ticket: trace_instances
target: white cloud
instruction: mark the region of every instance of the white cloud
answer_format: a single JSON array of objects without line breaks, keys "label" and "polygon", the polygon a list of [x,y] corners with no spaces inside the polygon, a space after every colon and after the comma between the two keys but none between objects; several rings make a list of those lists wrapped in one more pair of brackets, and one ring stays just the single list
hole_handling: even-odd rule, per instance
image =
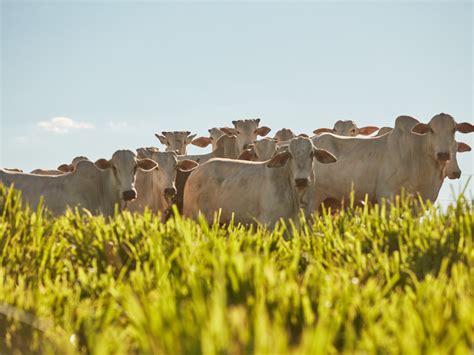
[{"label": "white cloud", "polygon": [[128,126],[127,122],[123,121],[115,122],[110,120],[108,124],[110,128],[115,129],[123,129],[128,127]]},{"label": "white cloud", "polygon": [[38,127],[42,128],[42,129],[56,133],[67,133],[71,130],[76,129],[90,129],[95,127],[92,124],[84,122],[78,122],[66,117],[55,117],[48,121],[42,121],[38,123]]}]

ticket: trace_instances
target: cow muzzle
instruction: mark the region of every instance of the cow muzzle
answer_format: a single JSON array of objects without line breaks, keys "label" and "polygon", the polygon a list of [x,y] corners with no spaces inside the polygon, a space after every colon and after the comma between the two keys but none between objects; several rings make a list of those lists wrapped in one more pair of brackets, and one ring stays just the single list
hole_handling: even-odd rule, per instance
[{"label": "cow muzzle", "polygon": [[450,179],[459,179],[461,176],[461,172],[459,171],[454,171],[456,172],[452,172],[448,177]]},{"label": "cow muzzle", "polygon": [[176,188],[172,187],[174,188],[166,188],[164,191],[164,195],[167,200],[171,200],[175,196],[177,192]]},{"label": "cow muzzle", "polygon": [[122,194],[122,198],[126,201],[131,201],[137,198],[137,194],[135,190],[127,190],[129,191],[124,191]]},{"label": "cow muzzle", "polygon": [[441,152],[437,153],[437,160],[442,161],[449,161],[451,158],[451,154],[448,152]]},{"label": "cow muzzle", "polygon": [[297,178],[299,179],[295,179],[295,181],[296,187],[301,188],[307,187],[309,184],[309,178]]}]

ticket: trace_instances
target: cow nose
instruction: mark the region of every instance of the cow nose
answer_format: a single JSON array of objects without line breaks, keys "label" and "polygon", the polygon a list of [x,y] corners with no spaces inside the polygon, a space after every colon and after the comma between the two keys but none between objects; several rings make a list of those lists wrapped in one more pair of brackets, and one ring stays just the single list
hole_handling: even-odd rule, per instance
[{"label": "cow nose", "polygon": [[299,179],[295,179],[296,186],[300,188],[303,187],[307,187],[309,183],[309,179],[307,178],[297,178]]},{"label": "cow nose", "polygon": [[166,188],[164,191],[165,196],[168,197],[174,197],[176,194],[177,193],[176,188],[172,187],[174,188]]},{"label": "cow nose", "polygon": [[439,152],[441,153],[437,153],[437,159],[440,161],[447,161],[451,159],[451,154],[448,152]]},{"label": "cow nose", "polygon": [[136,191],[134,190],[127,190],[129,191],[124,191],[122,194],[123,199],[126,201],[130,201],[135,199],[137,195]]},{"label": "cow nose", "polygon": [[457,171],[453,172],[450,178],[453,179],[459,179],[461,177],[461,173],[460,171]]}]

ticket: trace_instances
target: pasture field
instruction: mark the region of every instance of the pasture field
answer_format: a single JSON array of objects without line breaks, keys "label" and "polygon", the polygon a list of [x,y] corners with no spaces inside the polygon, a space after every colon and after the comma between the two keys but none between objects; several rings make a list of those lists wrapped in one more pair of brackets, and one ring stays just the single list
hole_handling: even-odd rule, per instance
[{"label": "pasture field", "polygon": [[376,207],[352,210],[333,216],[326,214],[306,223],[289,239],[285,237],[292,226],[281,226],[272,232],[262,229],[248,229],[238,226],[220,227],[177,217],[164,224],[151,214],[137,215],[118,213],[111,220],[84,215],[71,211],[57,219],[50,218],[41,211],[31,211],[22,207],[17,192],[0,188],[0,353],[109,354],[245,354],[408,353],[461,354],[474,352],[474,251],[473,244],[474,204],[461,197],[444,211],[431,207],[421,216],[414,216],[407,200],[400,202],[387,214]]}]

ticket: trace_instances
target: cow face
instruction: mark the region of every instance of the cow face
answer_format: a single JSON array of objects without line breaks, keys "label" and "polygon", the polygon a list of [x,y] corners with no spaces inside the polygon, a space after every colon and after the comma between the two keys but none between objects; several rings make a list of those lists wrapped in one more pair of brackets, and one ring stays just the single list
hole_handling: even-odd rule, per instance
[{"label": "cow face", "polygon": [[317,135],[325,132],[330,133],[336,134],[341,136],[345,136],[354,137],[358,135],[369,135],[374,132],[378,130],[378,127],[372,126],[368,126],[359,128],[354,121],[350,120],[338,120],[335,124],[333,129],[323,128],[315,130],[313,133]]},{"label": "cow face", "polygon": [[164,132],[163,130],[162,135],[156,134],[155,135],[160,141],[164,145],[166,145],[166,151],[175,152],[180,155],[186,155],[186,146],[195,138],[196,134],[190,135],[190,131],[184,131]]},{"label": "cow face", "polygon": [[120,195],[120,198],[126,201],[130,201],[136,198],[137,194],[135,188],[135,179],[137,168],[141,168],[147,171],[157,168],[157,164],[151,159],[137,159],[134,153],[128,150],[120,150],[114,153],[111,160],[99,159],[95,164],[97,167],[103,170],[107,169],[111,169],[117,187]]},{"label": "cow face", "polygon": [[226,132],[231,129],[227,128],[224,128],[225,132],[218,128],[212,128],[208,130],[209,134],[209,137],[199,137],[195,139],[190,143],[199,147],[206,147],[210,144],[212,144],[212,151],[215,151],[217,147],[217,142],[219,138],[226,134],[230,134]]},{"label": "cow face", "polygon": [[177,170],[186,171],[191,171],[199,165],[198,164],[189,160],[178,161],[177,153],[173,152],[160,152],[155,148],[141,148],[136,150],[139,158],[147,158],[156,162],[159,167],[158,171],[156,172],[163,188],[162,194],[169,205],[177,192],[175,184]]},{"label": "cow face", "polygon": [[292,129],[283,128],[276,132],[274,139],[276,139],[277,142],[281,142],[289,140],[294,138],[297,136],[290,130]]},{"label": "cow face", "polygon": [[236,135],[239,149],[239,152],[241,152],[245,149],[248,144],[252,144],[255,140],[256,141],[258,136],[265,136],[272,130],[265,126],[259,127],[260,119],[247,119],[245,120],[236,120],[231,122],[234,124],[235,131],[229,132]]},{"label": "cow face", "polygon": [[467,144],[462,142],[457,142],[457,149],[455,153],[453,155],[451,160],[446,164],[445,171],[445,176],[449,178],[450,179],[459,179],[461,176],[462,172],[458,164],[457,159],[457,153],[470,151],[471,147]]},{"label": "cow face", "polygon": [[472,125],[468,123],[463,123],[457,124],[453,118],[453,117],[447,114],[441,113],[433,117],[428,124],[418,123],[413,127],[411,131],[416,134],[426,136],[433,157],[441,162],[446,162],[452,159],[452,156],[457,148],[457,145],[455,141],[455,132],[458,131],[464,133],[468,133],[474,130]]},{"label": "cow face", "polygon": [[277,144],[276,140],[269,138],[264,138],[264,139],[256,141],[253,145],[252,149],[255,151],[255,154],[257,158],[257,161],[266,161],[272,158],[276,152],[277,150]]},{"label": "cow face", "polygon": [[295,187],[301,190],[307,188],[311,183],[313,175],[313,158],[322,163],[331,163],[336,161],[336,158],[330,153],[324,150],[315,148],[309,138],[299,137],[292,140],[288,146],[287,150],[277,154],[271,159],[267,165],[270,168],[283,166],[285,164],[290,164],[290,168]]}]

